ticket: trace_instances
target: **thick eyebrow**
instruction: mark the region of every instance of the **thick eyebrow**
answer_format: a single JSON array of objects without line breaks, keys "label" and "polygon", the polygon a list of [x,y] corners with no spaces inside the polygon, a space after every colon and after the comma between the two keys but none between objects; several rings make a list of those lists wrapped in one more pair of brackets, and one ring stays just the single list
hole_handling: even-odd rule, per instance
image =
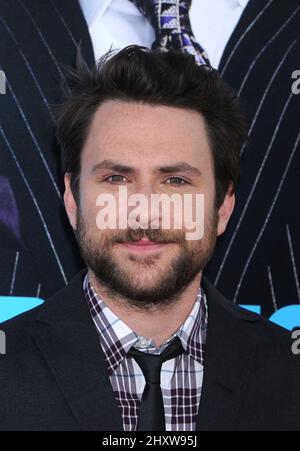
[{"label": "thick eyebrow", "polygon": [[[172,174],[182,172],[186,173],[190,173],[197,176],[202,176],[202,173],[200,169],[196,168],[185,162],[180,162],[173,165],[155,167],[155,172],[158,172],[162,174]],[[92,167],[91,173],[94,174],[103,169],[110,170],[126,174],[132,174],[137,172],[134,168],[112,160],[105,160]]]},{"label": "thick eyebrow", "polygon": [[159,172],[164,174],[169,173],[174,173],[181,172],[190,173],[197,176],[202,176],[202,173],[200,169],[196,168],[185,162],[181,162],[173,165],[165,166],[157,168]]},{"label": "thick eyebrow", "polygon": [[133,173],[135,172],[134,168],[125,165],[111,160],[104,160],[101,162],[92,167],[91,174],[95,174],[101,170],[105,169],[107,170],[111,170],[116,172],[120,172],[128,174]]}]

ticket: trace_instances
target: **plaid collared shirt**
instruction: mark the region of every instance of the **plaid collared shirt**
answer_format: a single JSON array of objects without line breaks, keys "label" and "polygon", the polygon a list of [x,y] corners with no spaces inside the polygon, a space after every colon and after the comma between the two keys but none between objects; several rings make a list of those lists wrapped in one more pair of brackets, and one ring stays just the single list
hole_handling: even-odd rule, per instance
[{"label": "plaid collared shirt", "polygon": [[208,313],[207,300],[203,290],[200,286],[192,311],[177,332],[161,346],[157,348],[152,340],[145,337],[140,337],[112,312],[96,292],[90,281],[87,273],[84,280],[83,288],[94,323],[99,334],[100,343],[105,355],[105,359],[109,376],[116,399],[122,414],[124,431],[135,431],[137,426],[140,402],[145,385],[145,380],[140,368],[134,359],[127,354],[132,346],[142,351],[159,355],[177,335],[180,338],[183,348],[188,352],[163,363],[161,373],[161,386],[164,403],[165,413],[166,431],[194,431],[200,402],[203,378],[204,352],[205,348]]}]

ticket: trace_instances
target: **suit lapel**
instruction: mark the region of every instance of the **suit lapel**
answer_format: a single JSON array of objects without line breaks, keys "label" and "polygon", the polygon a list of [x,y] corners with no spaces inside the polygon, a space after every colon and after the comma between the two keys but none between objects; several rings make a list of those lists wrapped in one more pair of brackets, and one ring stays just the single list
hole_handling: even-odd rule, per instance
[{"label": "suit lapel", "polygon": [[199,413],[196,425],[196,430],[234,430],[238,418],[239,408],[247,387],[247,383],[254,360],[256,348],[255,337],[251,333],[251,328],[245,326],[245,322],[252,323],[257,321],[257,317],[239,309],[233,304],[218,293],[216,289],[205,280],[204,285],[208,300],[208,324],[206,354],[204,368],[204,376]]},{"label": "suit lapel", "polygon": [[[247,5],[226,47],[221,60],[219,68],[221,75],[225,77],[226,81],[234,85],[233,80],[237,79],[245,76],[245,71],[249,70],[249,66],[257,57],[264,47],[270,43],[279,32],[279,30],[291,20],[294,15],[299,7],[299,0],[290,0],[286,2],[279,0],[250,0]],[[295,38],[299,37],[295,27],[290,31],[294,30]],[[281,37],[279,43],[284,43],[286,38]],[[290,43],[292,38],[290,34]]]},{"label": "suit lapel", "polygon": [[84,430],[96,431],[103,430],[123,430],[121,413],[115,399],[105,364],[105,360],[98,336],[87,306],[82,289],[83,271],[71,283],[69,287],[56,295],[53,299],[45,303],[32,331],[33,338],[37,346],[44,357],[63,395],[79,425]]},{"label": "suit lapel", "polygon": [[89,67],[93,66],[95,62],[93,47],[87,24],[84,17],[81,7],[78,0],[49,0],[55,10],[58,18],[63,23],[66,32],[73,42],[74,47],[80,44],[83,55]]},{"label": "suit lapel", "polygon": [[[96,431],[103,430],[123,430],[121,413],[114,395],[106,368],[104,354],[83,293],[82,286],[85,271],[81,271],[73,280],[70,285],[44,304],[31,332],[35,343],[42,354],[55,380],[80,427],[84,430]],[[204,278],[204,288],[207,294],[209,310],[206,355],[202,394],[196,430],[230,430],[235,428],[240,406],[254,360],[256,347],[255,338],[251,333],[251,327],[245,327],[245,322],[251,323],[258,321],[255,315],[239,309],[220,295],[215,288]]]},{"label": "suit lapel", "polygon": [[255,25],[255,22],[261,20],[268,11],[272,6],[273,2],[277,0],[250,0],[247,5],[224,51],[219,67],[219,71],[222,72],[231,59],[232,53],[236,51],[240,44],[245,38],[248,32],[250,33],[252,29]]}]

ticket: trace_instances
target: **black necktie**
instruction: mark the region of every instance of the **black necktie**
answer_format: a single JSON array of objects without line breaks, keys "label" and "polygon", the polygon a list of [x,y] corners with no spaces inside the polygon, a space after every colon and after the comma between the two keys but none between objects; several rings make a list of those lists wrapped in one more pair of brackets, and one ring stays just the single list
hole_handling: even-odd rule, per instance
[{"label": "black necktie", "polygon": [[141,13],[149,20],[155,31],[156,39],[152,46],[152,50],[157,48],[162,51],[166,51],[171,48],[181,50],[194,56],[197,64],[202,65],[209,64],[209,60],[205,51],[197,41],[192,30],[189,14],[192,0],[129,0],[135,4]]},{"label": "black necktie", "polygon": [[165,431],[165,419],[163,399],[161,390],[160,379],[161,369],[163,362],[171,359],[181,354],[186,352],[183,348],[179,337],[176,337],[174,341],[159,355],[145,353],[133,348],[127,353],[134,358],[140,367],[144,375],[146,383],[142,397],[140,407],[140,412],[137,429],[139,431]]}]

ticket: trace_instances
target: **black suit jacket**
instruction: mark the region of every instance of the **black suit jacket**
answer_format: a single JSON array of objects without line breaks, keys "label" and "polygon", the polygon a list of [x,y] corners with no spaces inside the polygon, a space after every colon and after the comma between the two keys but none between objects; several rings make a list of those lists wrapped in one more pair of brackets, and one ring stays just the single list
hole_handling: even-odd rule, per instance
[{"label": "black suit jacket", "polygon": [[[206,273],[209,279],[228,297],[237,303],[262,304],[263,311],[267,316],[282,305],[300,303],[300,242],[298,235],[300,228],[300,215],[294,196],[299,191],[300,167],[299,137],[300,97],[291,94],[292,72],[300,68],[300,0],[250,0],[225,50],[220,67],[223,78],[238,90],[245,105],[250,127],[251,145],[243,151],[242,180],[238,193],[237,206],[225,236],[220,239],[214,258]],[[7,276],[0,279],[0,294],[9,294],[14,274],[14,295],[35,295],[39,286],[42,297],[48,297],[66,284],[82,265],[75,242],[62,205],[62,179],[59,168],[59,150],[54,139],[54,128],[50,105],[61,101],[60,85],[64,77],[60,64],[74,66],[77,44],[81,42],[84,55],[89,65],[94,63],[93,49],[87,26],[77,0],[0,0],[0,65],[7,75],[7,94],[0,96],[0,173],[9,179],[18,205],[23,243],[14,249],[7,248],[5,237],[0,235],[1,269]],[[16,253],[20,256],[16,265]],[[30,259],[32,264],[24,264]]]},{"label": "black suit jacket", "polygon": [[[63,289],[41,306],[2,325],[7,337],[7,354],[0,357],[0,430],[77,430],[112,431],[123,430],[121,413],[115,399],[105,365],[104,354],[83,293],[82,284],[85,271],[81,271],[68,287]],[[226,299],[205,279],[204,284],[208,300],[209,317],[203,388],[196,430],[300,430],[300,358],[292,355],[290,334],[258,316],[236,306]]]}]

